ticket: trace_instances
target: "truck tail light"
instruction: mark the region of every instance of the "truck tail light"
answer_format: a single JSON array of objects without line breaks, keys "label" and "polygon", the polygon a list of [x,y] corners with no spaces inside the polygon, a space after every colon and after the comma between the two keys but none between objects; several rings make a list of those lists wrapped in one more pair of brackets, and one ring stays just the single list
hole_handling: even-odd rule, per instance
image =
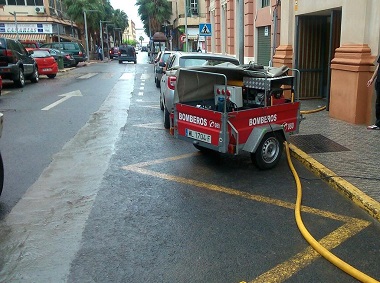
[{"label": "truck tail light", "polygon": [[12,57],[13,55],[13,54],[12,50],[6,49],[5,52],[5,56]]},{"label": "truck tail light", "polygon": [[169,76],[167,80],[167,84],[169,89],[173,90],[175,89],[176,81],[176,77],[174,76]]}]

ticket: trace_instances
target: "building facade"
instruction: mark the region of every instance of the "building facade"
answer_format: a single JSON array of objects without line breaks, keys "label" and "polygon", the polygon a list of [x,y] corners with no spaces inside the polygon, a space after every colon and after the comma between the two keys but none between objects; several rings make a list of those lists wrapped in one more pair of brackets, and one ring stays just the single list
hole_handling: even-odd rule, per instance
[{"label": "building facade", "polygon": [[[199,25],[206,22],[206,14],[207,16],[206,3],[204,0],[167,0],[172,3],[172,15],[165,26],[163,27],[163,31],[169,40],[169,45],[171,49],[176,50],[195,51],[199,49],[199,48],[204,51],[206,50],[205,36],[199,36]],[[185,11],[185,4],[187,8]]]},{"label": "building facade", "polygon": [[9,38],[13,38],[23,40],[29,40],[41,42],[66,41],[79,41],[83,40],[80,30],[77,25],[66,18],[64,9],[60,0],[0,0],[0,36],[4,36]]},{"label": "building facade", "polygon": [[125,30],[123,34],[123,42],[132,41],[138,41],[138,38],[136,36],[136,29],[134,21],[133,21],[129,19],[128,22],[128,26]]},{"label": "building facade", "polygon": [[374,119],[374,88],[366,88],[366,83],[374,70],[374,63],[380,51],[380,2],[376,0],[360,0],[356,1],[336,0],[321,0],[317,1],[297,0],[205,0],[207,13],[206,20],[213,28],[212,36],[207,39],[207,50],[214,53],[226,54],[235,56],[245,63],[252,62],[264,65],[271,65],[275,66],[286,65],[300,70],[301,74],[299,94],[301,99],[321,98],[325,100],[330,116],[353,124],[370,124]]}]

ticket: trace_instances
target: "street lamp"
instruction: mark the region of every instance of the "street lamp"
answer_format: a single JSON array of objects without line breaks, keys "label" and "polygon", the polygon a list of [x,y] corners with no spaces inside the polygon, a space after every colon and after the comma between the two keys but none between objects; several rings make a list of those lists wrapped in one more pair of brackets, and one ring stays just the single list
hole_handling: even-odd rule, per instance
[{"label": "street lamp", "polygon": [[26,12],[18,12],[14,11],[13,13],[11,12],[8,13],[14,16],[15,23],[16,35],[16,39],[19,40],[18,28],[17,19],[17,14],[29,14]]},{"label": "street lamp", "polygon": [[100,36],[101,44],[102,54],[103,52],[102,56],[102,58],[104,53],[103,49],[104,51],[103,46],[104,48],[103,43],[103,36],[102,27],[102,23],[108,23],[112,21],[104,21],[100,20]]},{"label": "street lamp", "polygon": [[89,51],[89,47],[88,34],[87,27],[86,12],[97,12],[97,10],[84,10],[83,13],[84,17],[85,33],[86,47],[87,57],[87,61],[89,61],[90,56]]}]

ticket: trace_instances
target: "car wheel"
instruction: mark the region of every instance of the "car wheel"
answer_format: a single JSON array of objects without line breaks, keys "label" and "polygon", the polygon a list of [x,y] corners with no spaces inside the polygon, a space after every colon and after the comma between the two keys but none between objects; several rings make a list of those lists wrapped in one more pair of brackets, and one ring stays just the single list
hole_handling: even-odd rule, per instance
[{"label": "car wheel", "polygon": [[170,127],[170,114],[166,107],[164,107],[164,127],[165,129],[169,129]]},{"label": "car wheel", "polygon": [[123,61],[119,60],[120,61],[118,61],[120,65]]},{"label": "car wheel", "polygon": [[46,76],[49,76],[47,77],[52,79],[56,77],[56,74],[50,74]]},{"label": "car wheel", "polygon": [[156,87],[159,88],[160,88],[160,79],[159,81],[156,77],[155,83],[156,81]]},{"label": "car wheel", "polygon": [[134,61],[134,64],[137,64],[137,61]]},{"label": "car wheel", "polygon": [[162,102],[162,97],[160,94],[160,108],[163,112],[164,108],[163,101]]},{"label": "car wheel", "polygon": [[19,71],[17,80],[14,80],[14,82],[17,86],[21,88],[24,87],[25,83],[25,79],[23,69],[19,68]]},{"label": "car wheel", "polygon": [[1,194],[3,189],[4,179],[4,169],[2,157],[0,152],[0,196]]},{"label": "car wheel", "polygon": [[265,134],[260,143],[258,147],[254,153],[251,153],[251,160],[259,169],[264,170],[273,168],[279,161],[281,157],[283,149],[283,138],[279,133],[271,132],[266,134]]},{"label": "car wheel", "polygon": [[36,67],[35,66],[32,77],[31,78],[31,82],[33,83],[37,83],[39,81],[39,77],[38,68]]}]

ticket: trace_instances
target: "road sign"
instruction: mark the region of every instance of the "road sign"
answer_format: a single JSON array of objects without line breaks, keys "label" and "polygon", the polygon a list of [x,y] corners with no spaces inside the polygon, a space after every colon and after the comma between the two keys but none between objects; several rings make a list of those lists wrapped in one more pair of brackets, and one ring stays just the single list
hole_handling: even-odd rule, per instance
[{"label": "road sign", "polygon": [[187,35],[183,34],[180,36],[180,42],[183,43],[185,42],[186,36]]},{"label": "road sign", "polygon": [[212,27],[210,23],[202,23],[200,24],[199,25],[199,36],[211,36],[212,34]]}]

